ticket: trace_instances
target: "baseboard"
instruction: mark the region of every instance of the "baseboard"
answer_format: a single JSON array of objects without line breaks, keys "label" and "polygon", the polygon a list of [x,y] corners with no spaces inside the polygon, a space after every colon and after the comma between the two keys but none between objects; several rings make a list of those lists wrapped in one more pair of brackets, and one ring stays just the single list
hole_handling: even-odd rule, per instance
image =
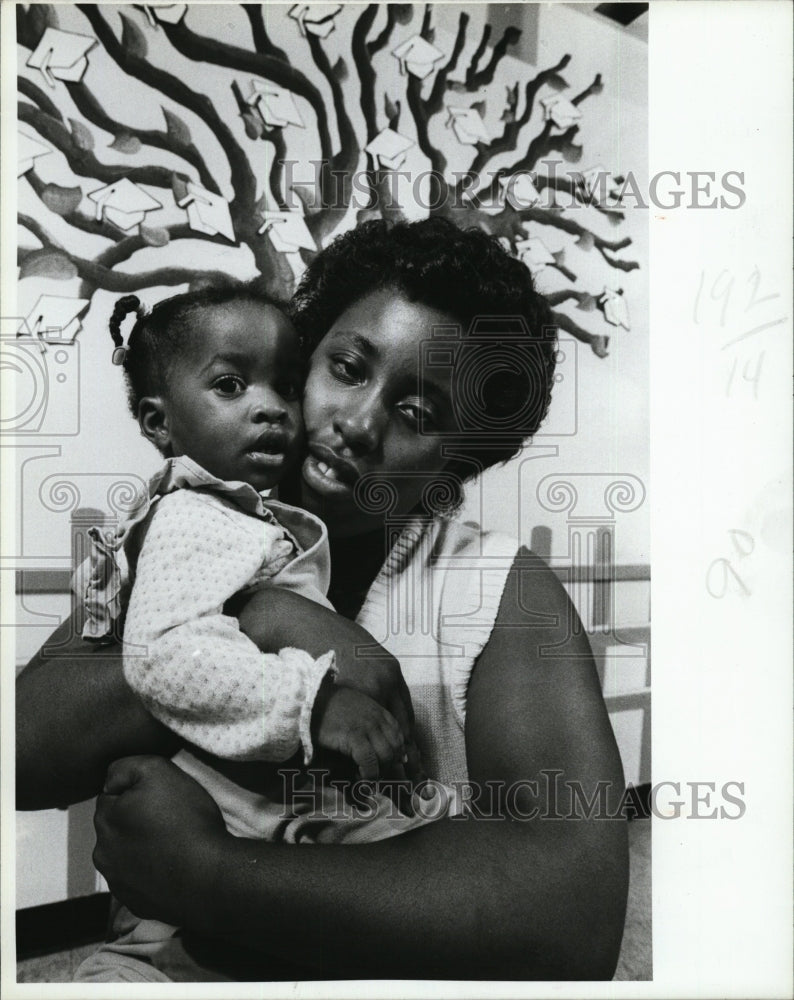
[{"label": "baseboard", "polygon": [[111,897],[109,893],[100,893],[17,910],[16,915],[17,959],[21,960],[79,947],[88,943],[104,941],[106,935]]}]

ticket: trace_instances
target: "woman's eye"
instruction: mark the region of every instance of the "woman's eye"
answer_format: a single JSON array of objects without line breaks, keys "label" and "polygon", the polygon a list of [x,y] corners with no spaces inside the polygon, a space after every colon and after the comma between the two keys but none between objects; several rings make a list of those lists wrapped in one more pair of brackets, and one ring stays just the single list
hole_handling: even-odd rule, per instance
[{"label": "woman's eye", "polygon": [[239,376],[231,375],[225,375],[216,379],[213,383],[213,388],[220,396],[229,397],[237,395],[245,390],[245,383]]},{"label": "woman's eye", "polygon": [[360,366],[355,360],[346,357],[339,356],[331,358],[330,366],[332,374],[341,381],[351,384],[359,383],[363,377]]},{"label": "woman's eye", "polygon": [[425,407],[410,403],[403,403],[400,408],[401,412],[406,423],[411,429],[415,430],[432,431],[435,427],[434,414]]}]

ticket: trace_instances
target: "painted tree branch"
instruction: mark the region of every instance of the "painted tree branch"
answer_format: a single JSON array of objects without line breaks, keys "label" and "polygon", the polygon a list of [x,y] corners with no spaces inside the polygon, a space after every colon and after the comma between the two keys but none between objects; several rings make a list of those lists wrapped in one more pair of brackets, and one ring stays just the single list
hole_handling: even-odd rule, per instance
[{"label": "painted tree branch", "polygon": [[[506,205],[504,212],[514,212],[521,219],[525,221],[533,221],[556,228],[578,237],[586,236],[593,239],[593,245],[602,252],[606,250],[616,252],[630,246],[633,241],[628,237],[613,241],[604,239],[570,218],[558,214],[552,213],[545,209],[535,207],[522,209],[517,211]],[[640,266],[632,261],[631,266],[622,267],[625,270],[632,270]],[[608,262],[618,266],[616,262],[606,258]],[[619,262],[624,265],[630,262]]]},{"label": "painted tree branch", "polygon": [[[559,73],[570,63],[571,55],[565,54],[556,65],[539,73],[525,85],[525,102],[523,112],[512,121],[507,122],[501,136],[482,149],[479,149],[470,169],[477,173],[481,173],[496,155],[516,150],[520,130],[529,122],[533,111],[535,98],[542,86]],[[506,176],[509,172],[508,168],[504,168],[496,174],[497,179]]]},{"label": "painted tree branch", "polygon": [[67,88],[76,106],[84,118],[115,137],[121,134],[125,134],[137,139],[143,144],[177,155],[196,170],[199,181],[204,188],[217,194],[221,194],[220,187],[210,172],[200,152],[194,144],[181,142],[171,133],[164,130],[142,129],[134,128],[114,120],[108,115],[82,81],[77,83],[66,83]]},{"label": "painted tree branch", "polygon": [[231,132],[221,119],[212,101],[204,95],[192,89],[176,77],[154,66],[122,45],[94,5],[78,4],[77,6],[86,17],[109,55],[124,72],[146,84],[196,114],[212,131],[223,149],[229,163],[235,196],[230,207],[236,230],[239,223],[244,229],[255,199],[256,182],[248,160]]},{"label": "painted tree branch", "polygon": [[[74,209],[68,212],[59,212],[62,218],[73,227],[89,234],[99,236],[112,241],[117,241],[124,238],[124,232],[103,218],[100,222]],[[24,175],[31,187],[42,202],[49,208],[46,200],[48,185],[38,176],[35,169],[31,169]]]},{"label": "painted tree branch", "polygon": [[252,32],[252,38],[255,50],[271,58],[277,59],[289,63],[288,57],[283,50],[271,43],[264,24],[262,4],[241,4],[242,8],[249,20]]},{"label": "painted tree branch", "polygon": [[[378,134],[377,117],[375,99],[375,73],[370,61],[373,53],[372,43],[366,43],[367,35],[377,15],[378,5],[373,3],[368,5],[355,23],[352,34],[351,49],[352,56],[360,82],[360,105],[365,123],[367,143],[371,141]],[[394,16],[390,14],[389,22],[379,38],[386,35],[382,48],[387,43],[391,28],[395,22]],[[392,4],[387,9],[390,13]]]},{"label": "painted tree branch", "polygon": [[598,357],[603,358],[608,356],[608,349],[609,337],[602,335],[594,335],[580,326],[566,314],[558,311],[552,311],[552,316],[556,325],[561,329],[573,335],[577,340],[588,345]]},{"label": "painted tree branch", "polygon": [[504,57],[508,48],[516,43],[521,35],[521,30],[512,26],[506,28],[501,38],[494,47],[488,64],[481,71],[478,66],[487,46],[492,30],[491,24],[485,24],[482,37],[479,45],[473,56],[465,75],[465,86],[468,91],[473,92],[492,82],[499,63]]},{"label": "painted tree branch", "polygon": [[20,74],[17,79],[17,84],[18,92],[27,97],[45,113],[60,123],[63,123],[63,116],[55,104],[48,95],[32,82]]},{"label": "painted tree branch", "polygon": [[[386,5],[387,17],[387,22],[384,28],[378,36],[372,41],[367,44],[367,53],[371,59],[378,52],[385,48],[389,41],[393,32],[395,25],[406,20],[406,15],[410,18],[411,4],[398,4],[390,3]],[[372,4],[377,9],[381,4]]]},{"label": "painted tree branch", "polygon": [[72,171],[79,176],[91,177],[105,184],[111,184],[125,177],[134,182],[170,189],[172,172],[168,168],[152,166],[122,166],[102,164],[90,150],[79,147],[75,141],[73,134],[57,121],[38,108],[21,101],[18,106],[18,118],[35,129],[40,136],[64,154]]},{"label": "painted tree branch", "polygon": [[[203,61],[239,72],[248,73],[272,82],[307,100],[315,115],[322,160],[327,163],[320,175],[321,193],[325,184],[330,189],[331,181],[329,169],[333,156],[330,134],[327,122],[327,113],[320,91],[299,71],[286,62],[272,56],[255,53],[212,39],[207,39],[193,32],[183,24],[164,26],[170,42],[181,54],[194,61]],[[236,192],[239,186],[234,183]]]},{"label": "painted tree branch", "polygon": [[[281,127],[268,128],[262,123],[261,128],[261,134],[259,138],[272,144],[274,148],[270,170],[268,178],[270,195],[281,211],[289,210],[284,196],[283,185],[283,168],[286,157],[286,144]],[[244,119],[252,113],[236,79],[230,85],[241,115]]]},{"label": "painted tree branch", "polygon": [[64,248],[35,220],[25,215],[20,215],[18,221],[41,241],[43,246],[63,253],[75,266],[81,279],[89,282],[97,288],[120,293],[132,292],[156,286],[172,286],[204,280],[227,286],[230,282],[229,276],[219,271],[198,272],[189,268],[164,268],[131,274],[116,270],[77,256]]},{"label": "painted tree branch", "polygon": [[465,12],[460,14],[456,36],[452,51],[448,60],[444,66],[439,69],[434,80],[429,97],[425,103],[430,115],[441,110],[443,106],[443,99],[447,84],[447,78],[456,68],[459,57],[465,45],[469,16]]},{"label": "painted tree branch", "polygon": [[[352,196],[352,176],[357,167],[361,150],[356,133],[345,105],[345,98],[340,81],[328,58],[320,40],[316,35],[308,34],[307,38],[314,63],[328,82],[333,100],[340,149],[331,161],[334,183],[333,198],[323,202],[323,208],[307,220],[307,226],[318,243],[335,229],[347,210],[348,191]],[[340,199],[336,188],[337,180],[341,176],[344,193]]]}]

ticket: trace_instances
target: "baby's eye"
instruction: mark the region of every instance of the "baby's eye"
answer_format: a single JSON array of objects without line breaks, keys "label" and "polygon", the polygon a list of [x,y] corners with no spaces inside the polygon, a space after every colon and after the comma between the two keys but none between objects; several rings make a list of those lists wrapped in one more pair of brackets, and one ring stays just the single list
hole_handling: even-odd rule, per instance
[{"label": "baby's eye", "polygon": [[239,376],[233,375],[224,375],[214,380],[212,387],[218,394],[224,397],[232,397],[237,395],[244,391],[246,387],[245,383]]}]

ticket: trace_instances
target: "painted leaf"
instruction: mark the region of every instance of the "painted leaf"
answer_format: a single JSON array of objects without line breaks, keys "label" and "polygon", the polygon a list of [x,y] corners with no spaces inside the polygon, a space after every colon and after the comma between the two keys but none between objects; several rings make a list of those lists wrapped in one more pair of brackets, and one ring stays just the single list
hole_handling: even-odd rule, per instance
[{"label": "painted leaf", "polygon": [[142,59],[146,58],[148,50],[147,43],[144,34],[135,22],[123,13],[119,14],[122,21],[122,31],[121,44],[126,49],[129,54]]},{"label": "painted leaf", "polygon": [[586,312],[591,312],[596,309],[597,302],[596,298],[589,294],[585,294],[579,301],[576,308],[579,310]]},{"label": "painted leaf", "polygon": [[68,280],[78,276],[78,268],[66,254],[57,250],[43,249],[34,251],[28,255],[21,265],[20,274],[20,279],[28,277],[41,277],[62,280]]},{"label": "painted leaf", "polygon": [[560,74],[555,73],[548,77],[545,81],[550,88],[555,91],[560,91],[568,88],[569,84]]},{"label": "painted leaf", "polygon": [[246,134],[249,139],[255,140],[262,137],[265,132],[265,125],[261,116],[257,113],[250,111],[244,111],[241,116],[243,121]]},{"label": "painted leaf", "polygon": [[50,4],[41,4],[35,3],[28,6],[28,15],[31,24],[32,32],[37,39],[43,34],[47,27],[58,29],[59,25],[58,17],[54,5]]},{"label": "painted leaf", "polygon": [[562,145],[561,150],[564,158],[569,162],[578,163],[581,159],[583,151],[583,147],[572,142],[569,142]]},{"label": "painted leaf", "polygon": [[140,227],[140,235],[144,242],[150,246],[155,247],[161,247],[167,245],[170,240],[170,235],[167,229],[160,227],[148,227],[142,224]]},{"label": "painted leaf", "polygon": [[191,134],[188,126],[184,123],[180,117],[170,110],[163,108],[163,113],[166,123],[168,135],[177,143],[181,145],[187,146],[191,144]]},{"label": "painted leaf", "polygon": [[486,113],[486,104],[485,100],[481,100],[471,105],[471,109],[479,113],[481,117],[485,117]]},{"label": "painted leaf", "polygon": [[83,197],[81,187],[66,188],[52,183],[44,186],[40,198],[49,209],[59,215],[64,216],[76,210]]},{"label": "painted leaf", "polygon": [[78,148],[85,151],[91,151],[94,147],[94,137],[88,128],[81,122],[70,118],[69,122],[71,126],[72,134],[75,144]]},{"label": "painted leaf", "polygon": [[316,214],[322,206],[319,202],[317,191],[313,186],[298,184],[291,185],[290,190],[296,194],[300,200],[304,208],[306,215]]},{"label": "painted leaf", "polygon": [[347,80],[349,75],[347,65],[343,57],[340,56],[335,63],[332,69],[333,74],[339,82],[343,82]]},{"label": "painted leaf", "polygon": [[[588,252],[594,248],[594,237],[592,233],[586,231],[579,236],[575,242],[580,249]],[[583,308],[580,304],[579,308]]]},{"label": "painted leaf", "polygon": [[608,356],[608,351],[609,337],[607,336],[595,335],[591,342],[591,348],[598,358],[604,358]]},{"label": "painted leaf", "polygon": [[110,148],[125,154],[132,155],[140,151],[142,144],[138,138],[126,132],[120,132],[109,145]]},{"label": "painted leaf", "polygon": [[172,176],[172,189],[175,201],[179,202],[186,198],[189,194],[185,178],[179,174],[173,173]]},{"label": "painted leaf", "polygon": [[384,110],[388,123],[388,127],[396,131],[399,120],[401,106],[399,101],[393,102],[390,98],[388,94],[384,94]]},{"label": "painted leaf", "polygon": [[518,83],[513,87],[506,87],[506,106],[501,116],[501,120],[507,123],[511,123],[515,121],[516,115],[516,110],[518,99]]}]

